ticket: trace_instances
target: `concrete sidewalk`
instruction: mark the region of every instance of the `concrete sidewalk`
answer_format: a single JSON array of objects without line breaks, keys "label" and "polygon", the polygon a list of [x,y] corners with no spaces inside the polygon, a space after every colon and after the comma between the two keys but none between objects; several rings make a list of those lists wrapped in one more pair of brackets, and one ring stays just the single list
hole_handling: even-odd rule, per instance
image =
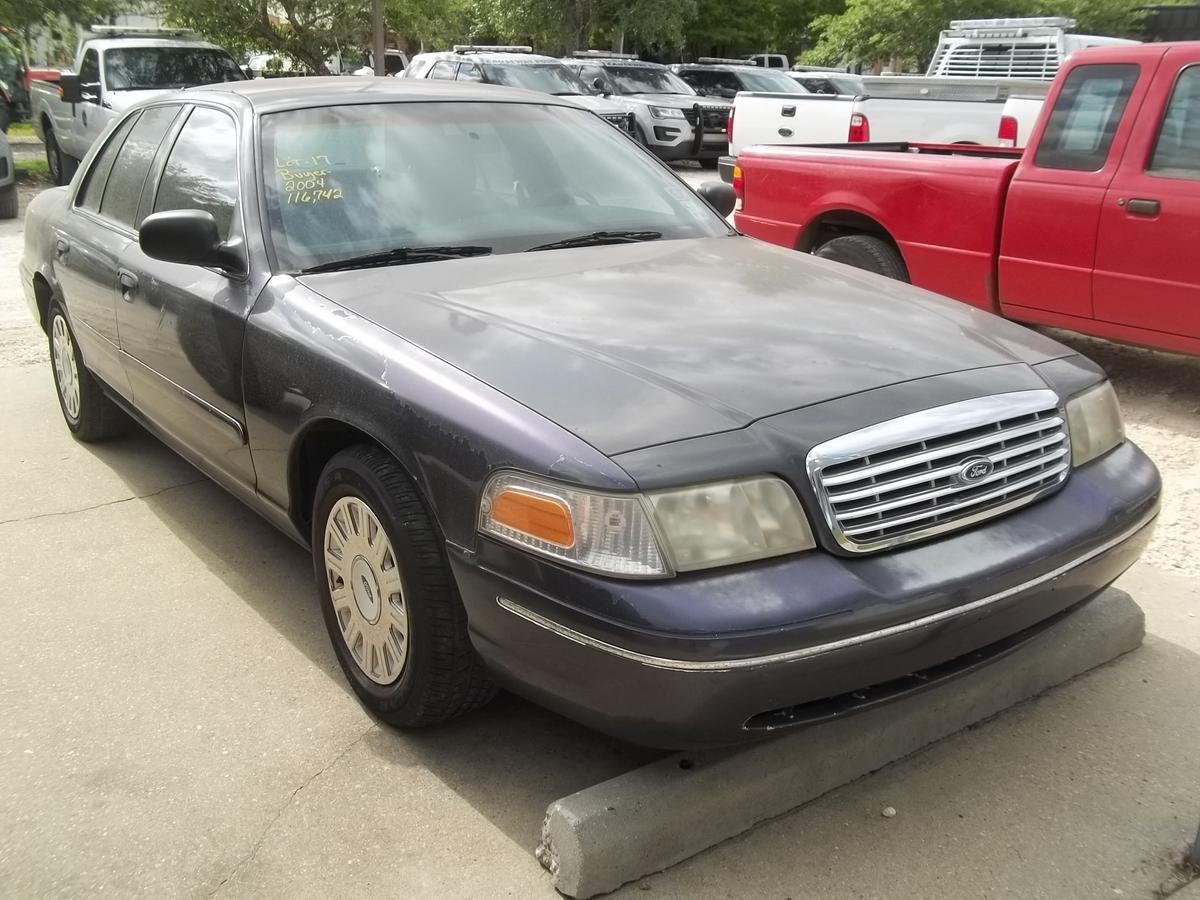
[{"label": "concrete sidewalk", "polygon": [[[62,424],[37,330],[28,323],[11,268],[0,268],[0,603],[6,633],[0,670],[0,895],[16,897],[77,895],[219,897],[555,897],[547,876],[531,855],[550,801],[649,761],[655,755],[610,741],[509,696],[480,713],[440,729],[405,735],[373,723],[346,689],[319,619],[307,556],[145,434],[96,448],[75,444]],[[1167,883],[1200,817],[1197,750],[1200,746],[1200,585],[1144,563],[1119,582],[1148,613],[1146,645],[1121,660],[622,891],[620,897],[925,898],[1150,898]],[[15,261],[20,248],[19,223],[0,224],[0,259]]]}]

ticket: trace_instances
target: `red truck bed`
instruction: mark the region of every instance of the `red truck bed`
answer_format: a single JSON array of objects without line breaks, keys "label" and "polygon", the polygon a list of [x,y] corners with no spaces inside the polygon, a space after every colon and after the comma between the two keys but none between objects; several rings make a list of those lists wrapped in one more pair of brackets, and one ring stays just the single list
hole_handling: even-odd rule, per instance
[{"label": "red truck bed", "polygon": [[995,148],[865,144],[811,147],[750,146],[739,155],[733,181],[742,205],[734,221],[746,234],[912,283],[1023,322],[1057,326],[1147,346],[1200,354],[1200,282],[1195,265],[1195,237],[1200,226],[1200,42],[1102,46],[1073,53],[1059,72],[1024,152]]},{"label": "red truck bed", "polygon": [[[858,144],[787,147],[758,146],[745,149],[737,160],[743,171],[745,200],[742,210],[735,214],[735,224],[744,234],[808,252],[826,236],[820,229],[840,226],[852,229],[860,218],[889,223],[914,284],[994,311],[995,267],[1005,195],[1022,153],[1019,149],[915,144]],[[757,160],[769,161],[769,165],[756,165]]]}]

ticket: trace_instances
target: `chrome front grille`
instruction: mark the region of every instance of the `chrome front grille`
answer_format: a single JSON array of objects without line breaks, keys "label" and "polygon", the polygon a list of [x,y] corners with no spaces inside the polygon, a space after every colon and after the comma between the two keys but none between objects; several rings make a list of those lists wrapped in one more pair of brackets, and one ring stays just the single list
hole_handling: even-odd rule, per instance
[{"label": "chrome front grille", "polygon": [[989,396],[939,407],[880,423],[820,444],[807,456],[808,473],[835,541],[853,552],[871,552],[963,528],[1030,503],[1058,487],[1068,477],[1070,466],[1069,432],[1056,395],[1047,389]]}]

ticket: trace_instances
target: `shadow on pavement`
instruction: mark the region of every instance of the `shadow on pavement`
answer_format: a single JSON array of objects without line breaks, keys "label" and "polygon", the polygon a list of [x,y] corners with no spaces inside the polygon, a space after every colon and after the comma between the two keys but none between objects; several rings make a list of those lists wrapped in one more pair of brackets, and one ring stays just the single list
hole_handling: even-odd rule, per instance
[{"label": "shadow on pavement", "polygon": [[[440,726],[405,734],[384,724],[363,740],[373,754],[398,768],[416,763],[423,765],[514,841],[533,850],[546,807],[552,800],[622,773],[661,755],[598,734],[508,693],[502,693],[484,709]],[[197,555],[204,565],[309,660],[343,688],[350,703],[357,703],[334,657],[318,606],[310,555],[214,483],[206,479],[145,496],[146,472],[176,464],[203,477],[152,436],[140,429],[127,439],[89,448],[135,491],[167,528]]]}]

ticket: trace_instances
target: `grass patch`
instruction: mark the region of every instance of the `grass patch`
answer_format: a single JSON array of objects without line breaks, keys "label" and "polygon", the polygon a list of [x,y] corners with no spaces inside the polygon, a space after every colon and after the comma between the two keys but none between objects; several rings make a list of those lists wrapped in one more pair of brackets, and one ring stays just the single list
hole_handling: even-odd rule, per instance
[{"label": "grass patch", "polygon": [[30,160],[22,160],[16,163],[15,168],[16,180],[23,183],[44,184],[50,184],[48,164],[45,159],[34,159]]},{"label": "grass patch", "polygon": [[29,122],[17,122],[10,125],[7,133],[10,138],[16,137],[23,138],[36,138],[36,133],[33,124]]}]

